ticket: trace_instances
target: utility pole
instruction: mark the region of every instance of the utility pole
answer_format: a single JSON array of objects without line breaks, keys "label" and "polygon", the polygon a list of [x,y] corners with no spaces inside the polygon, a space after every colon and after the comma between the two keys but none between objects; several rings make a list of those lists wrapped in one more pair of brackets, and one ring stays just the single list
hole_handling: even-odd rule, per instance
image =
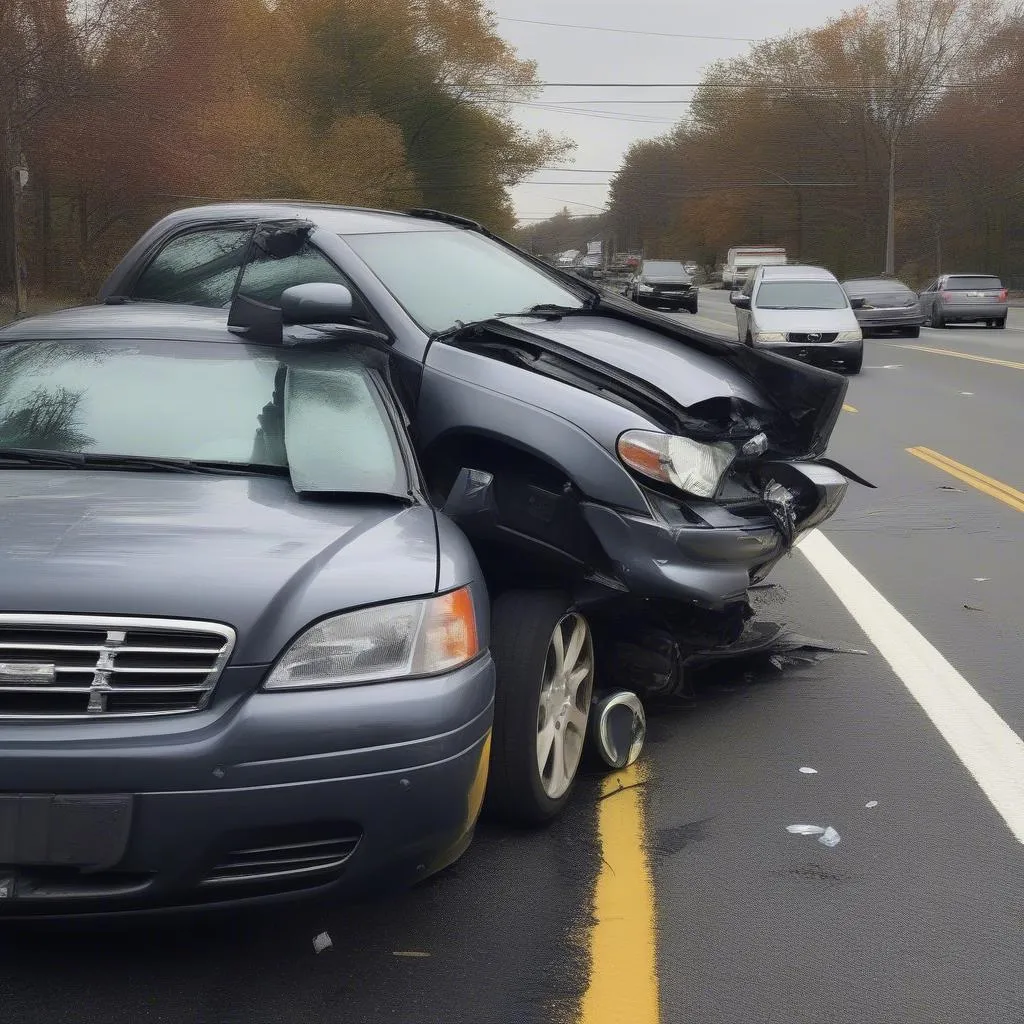
[{"label": "utility pole", "polygon": [[21,318],[27,311],[27,301],[21,243],[21,228],[23,191],[28,179],[28,172],[14,128],[8,119],[4,134],[5,159],[2,164],[8,172],[3,187],[9,190],[10,223],[8,227],[8,237],[4,241],[9,254],[9,261],[14,279],[15,316]]},{"label": "utility pole", "polygon": [[894,275],[895,271],[895,190],[896,168],[896,140],[894,135],[890,141],[889,149],[890,154],[888,194],[887,230],[885,260],[885,274]]}]

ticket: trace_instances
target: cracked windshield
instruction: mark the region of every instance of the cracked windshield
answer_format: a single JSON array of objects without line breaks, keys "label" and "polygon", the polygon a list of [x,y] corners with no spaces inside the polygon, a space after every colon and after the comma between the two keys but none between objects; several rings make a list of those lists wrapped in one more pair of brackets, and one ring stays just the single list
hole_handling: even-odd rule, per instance
[{"label": "cracked windshield", "polygon": [[1016,0],[739,0],[728,6],[647,0],[0,0],[0,1018],[4,1024],[379,1024],[952,1024],[1024,1022],[1024,462],[1024,117],[1024,5]]}]

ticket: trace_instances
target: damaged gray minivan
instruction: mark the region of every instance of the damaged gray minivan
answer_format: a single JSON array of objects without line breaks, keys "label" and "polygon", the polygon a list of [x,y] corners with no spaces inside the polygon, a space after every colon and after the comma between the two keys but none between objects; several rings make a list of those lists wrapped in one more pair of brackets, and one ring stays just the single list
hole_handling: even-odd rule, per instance
[{"label": "damaged gray minivan", "polygon": [[321,335],[385,353],[391,387],[402,406],[433,501],[465,530],[481,562],[492,600],[492,650],[499,676],[488,797],[491,806],[520,821],[550,819],[566,803],[578,768],[595,694],[626,685],[649,699],[685,689],[690,661],[749,643],[748,587],[762,580],[802,533],[830,518],[844,497],[849,473],[823,458],[848,385],[836,374],[733,345],[604,293],[525,254],[471,221],[425,209],[404,214],[280,201],[209,206],[174,212],[146,232],[102,286],[101,301],[131,309],[141,303],[189,304],[219,310],[232,331],[249,338],[281,336],[283,310]]}]

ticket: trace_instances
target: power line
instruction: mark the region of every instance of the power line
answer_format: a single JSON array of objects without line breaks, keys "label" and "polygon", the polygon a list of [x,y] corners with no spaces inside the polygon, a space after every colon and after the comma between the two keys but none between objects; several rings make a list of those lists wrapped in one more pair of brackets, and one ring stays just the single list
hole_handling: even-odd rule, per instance
[{"label": "power line", "polygon": [[668,38],[720,41],[743,42],[749,43],[760,41],[754,38],[662,32],[632,29],[618,28],[607,26],[593,26],[504,17],[497,17],[496,21],[556,28],[565,28],[586,31],[591,31]]},{"label": "power line", "polygon": [[[732,82],[665,82],[661,83],[647,82],[533,82],[523,88],[593,88],[650,89],[684,88],[691,89],[755,89],[765,92],[773,92],[809,94],[828,97],[838,93],[873,93],[902,89],[902,85],[847,86],[843,85],[803,85],[762,80],[747,80]],[[980,89],[976,83],[941,83],[929,87],[930,90],[968,91]],[[510,89],[506,83],[479,83],[474,89]]]}]

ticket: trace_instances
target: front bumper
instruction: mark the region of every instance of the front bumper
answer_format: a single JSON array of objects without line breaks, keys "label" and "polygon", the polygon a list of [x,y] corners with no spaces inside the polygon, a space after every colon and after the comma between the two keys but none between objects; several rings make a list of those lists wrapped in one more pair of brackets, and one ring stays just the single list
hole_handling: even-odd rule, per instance
[{"label": "front bumper", "polygon": [[858,321],[863,331],[886,330],[921,327],[924,322],[924,317],[919,308],[912,308],[905,311],[896,309],[888,310],[869,311],[863,315],[857,314]]},{"label": "front bumper", "polygon": [[848,481],[833,469],[813,463],[786,463],[767,469],[798,497],[799,513],[795,519],[793,537],[788,540],[781,526],[770,514],[750,519],[733,514],[723,506],[709,501],[702,508],[703,525],[629,515],[600,504],[583,503],[584,516],[604,549],[619,580],[633,597],[679,601],[718,611],[746,598],[749,585],[765,578],[775,564],[790,550],[790,541],[825,522],[837,511],[848,489]]},{"label": "front bumper", "polygon": [[[130,802],[130,824],[123,850],[112,864],[75,864],[75,851],[89,847],[87,834],[75,836],[66,819],[52,831],[47,860],[0,865],[0,919],[125,913],[260,901],[314,892],[353,897],[412,883],[454,862],[469,844],[483,798],[493,709],[494,669],[489,655],[448,676],[326,691],[256,693],[209,714],[183,715],[160,724],[163,734],[140,737],[139,720],[66,726],[6,725],[0,732],[0,797],[49,794],[122,795]],[[84,818],[80,828],[96,827]]]},{"label": "front bumper", "polygon": [[857,360],[863,353],[863,340],[854,342],[808,343],[778,342],[762,342],[754,341],[754,348],[771,352],[827,369],[837,365],[844,365]]}]

